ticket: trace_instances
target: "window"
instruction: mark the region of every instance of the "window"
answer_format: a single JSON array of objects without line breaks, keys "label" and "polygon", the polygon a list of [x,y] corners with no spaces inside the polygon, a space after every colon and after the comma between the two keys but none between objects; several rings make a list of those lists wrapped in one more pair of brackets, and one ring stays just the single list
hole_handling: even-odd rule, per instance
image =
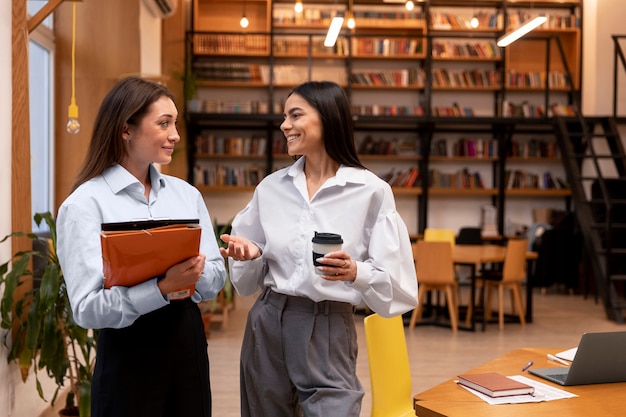
[{"label": "window", "polygon": [[[53,79],[54,37],[50,28],[52,24],[52,20],[49,15],[31,34],[29,44],[29,88],[30,118],[31,186],[32,214],[40,212],[52,211],[53,200],[54,168],[54,132]],[[28,1],[28,10],[30,15],[34,14],[45,4],[40,1]],[[42,233],[48,231],[47,225],[43,224],[39,227],[33,222],[33,233]]]}]

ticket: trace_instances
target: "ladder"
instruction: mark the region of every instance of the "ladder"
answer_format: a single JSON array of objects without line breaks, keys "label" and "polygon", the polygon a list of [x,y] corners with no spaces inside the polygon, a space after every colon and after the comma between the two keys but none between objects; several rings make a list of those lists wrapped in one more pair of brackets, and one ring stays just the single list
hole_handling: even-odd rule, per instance
[{"label": "ladder", "polygon": [[624,323],[626,307],[626,157],[615,118],[611,117],[584,117],[580,115],[576,118],[558,116],[554,117],[554,129],[567,177],[571,190],[575,214],[583,240],[585,250],[593,275],[597,293],[602,299],[607,317],[619,323]]}]

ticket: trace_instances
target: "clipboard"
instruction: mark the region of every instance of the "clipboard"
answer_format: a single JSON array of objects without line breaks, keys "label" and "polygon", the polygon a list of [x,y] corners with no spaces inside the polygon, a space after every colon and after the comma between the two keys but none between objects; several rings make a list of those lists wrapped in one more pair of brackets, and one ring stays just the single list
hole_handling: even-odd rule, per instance
[{"label": "clipboard", "polygon": [[[130,287],[165,274],[170,267],[187,259],[198,255],[200,247],[201,228],[197,219],[190,220],[150,220],[114,223],[102,223],[101,240],[104,277],[104,287],[108,289],[114,286],[121,286]],[[195,285],[175,291],[168,295],[168,299],[182,299],[191,296],[195,290]]]}]

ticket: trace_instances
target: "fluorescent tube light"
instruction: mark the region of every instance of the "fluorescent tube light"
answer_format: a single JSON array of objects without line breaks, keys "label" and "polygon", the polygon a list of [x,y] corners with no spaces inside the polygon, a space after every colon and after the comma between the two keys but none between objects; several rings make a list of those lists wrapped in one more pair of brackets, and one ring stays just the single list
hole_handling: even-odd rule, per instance
[{"label": "fluorescent tube light", "polygon": [[497,42],[497,47],[505,47],[509,45],[520,38],[538,27],[547,21],[547,17],[542,15],[543,16],[538,16],[525,23],[521,26],[513,31],[499,38]]},{"label": "fluorescent tube light", "polygon": [[344,18],[342,14],[338,14],[332,19],[324,44],[325,47],[333,47],[335,44],[343,24]]}]

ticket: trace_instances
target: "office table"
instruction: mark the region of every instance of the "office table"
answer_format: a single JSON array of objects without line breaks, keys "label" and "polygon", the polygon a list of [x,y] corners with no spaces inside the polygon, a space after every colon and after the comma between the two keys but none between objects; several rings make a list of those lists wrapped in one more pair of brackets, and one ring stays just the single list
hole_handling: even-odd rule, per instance
[{"label": "office table", "polygon": [[626,390],[626,382],[622,383],[598,384],[562,387],[520,370],[529,361],[534,361],[533,367],[538,368],[559,366],[553,362],[547,360],[546,355],[562,351],[567,348],[526,348],[513,351],[464,373],[497,372],[507,376],[522,375],[578,395],[578,397],[537,403],[490,405],[462,387],[457,385],[454,378],[414,396],[414,406],[417,417],[529,417],[584,417],[596,416],[609,417],[621,417],[625,416]]},{"label": "office table", "polygon": [[[471,267],[471,302],[475,304],[475,296],[476,264],[497,263],[502,263],[504,260],[506,248],[505,246],[489,244],[487,245],[455,245],[453,252],[453,262],[458,265],[463,265]],[[532,322],[532,288],[527,279],[526,286],[526,312],[525,317],[527,322]],[[527,252],[526,259],[530,261],[537,259],[537,252]],[[476,313],[472,317],[471,325],[469,330],[475,330],[475,321]],[[486,318],[483,311],[482,331],[484,330]]]}]

